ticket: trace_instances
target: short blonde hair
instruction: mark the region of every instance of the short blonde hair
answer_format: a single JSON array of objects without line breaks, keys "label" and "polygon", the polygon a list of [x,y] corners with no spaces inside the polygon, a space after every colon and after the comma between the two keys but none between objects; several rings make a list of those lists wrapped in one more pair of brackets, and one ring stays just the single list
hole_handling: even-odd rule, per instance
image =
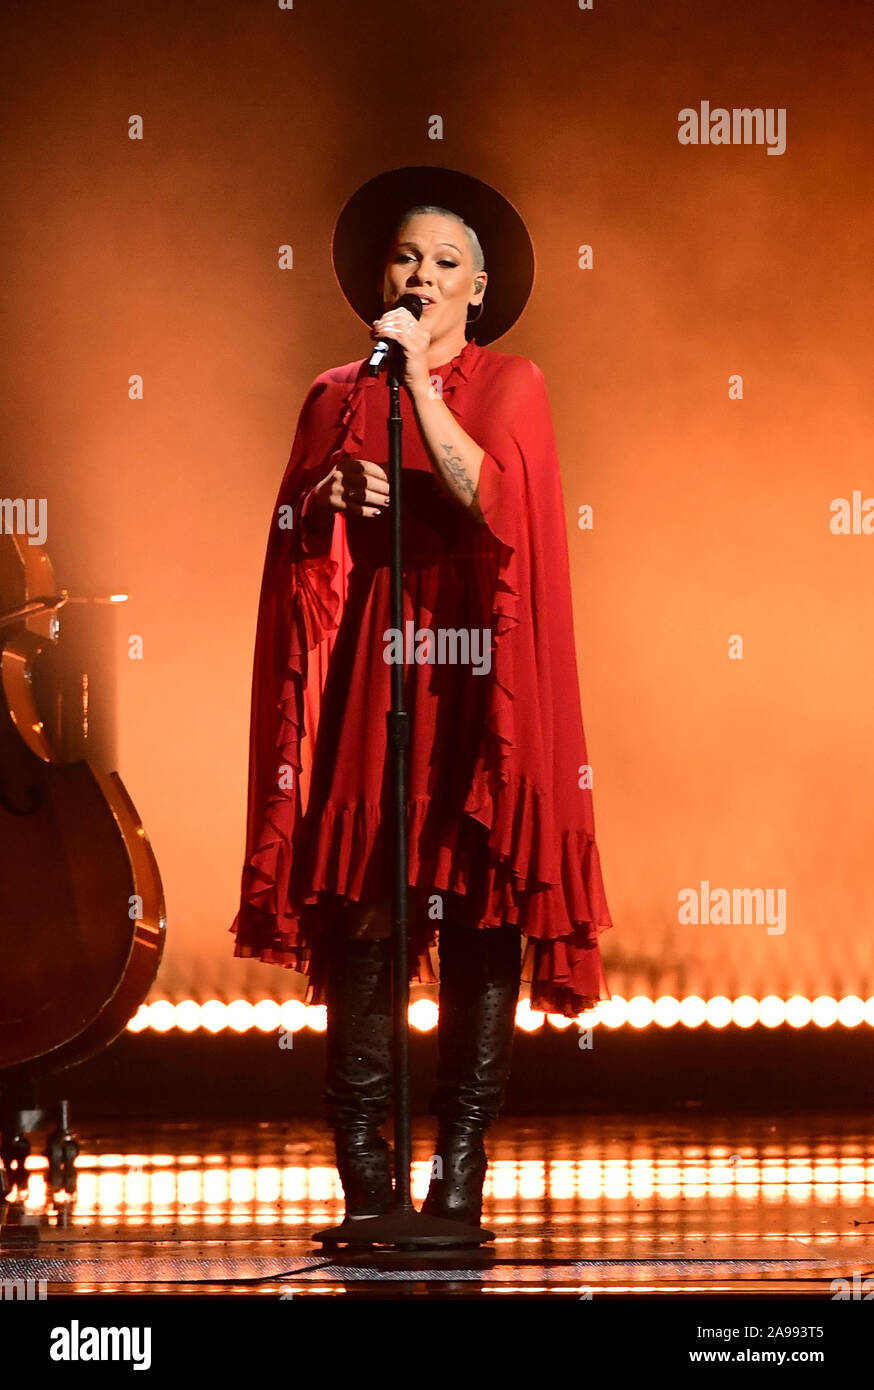
[{"label": "short blonde hair", "polygon": [[418,205],[408,209],[399,220],[395,229],[396,237],[412,218],[417,215],[430,215],[446,217],[458,223],[463,227],[471,249],[475,271],[481,271],[485,269],[484,255],[477,235],[473,228],[458,214],[448,209],[433,205]]}]

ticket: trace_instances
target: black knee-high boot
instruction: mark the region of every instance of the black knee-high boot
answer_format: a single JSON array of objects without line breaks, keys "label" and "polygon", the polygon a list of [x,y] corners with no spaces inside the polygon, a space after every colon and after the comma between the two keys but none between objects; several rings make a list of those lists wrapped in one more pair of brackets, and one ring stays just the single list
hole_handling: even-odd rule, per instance
[{"label": "black knee-high boot", "polygon": [[429,1112],[439,1117],[436,1156],[441,1160],[442,1176],[433,1175],[423,1209],[428,1214],[480,1224],[483,1184],[488,1163],[483,1136],[500,1111],[509,1075],[521,970],[521,939],[518,927],[478,928],[444,920],[439,935],[440,980],[437,1083],[430,1100]]},{"label": "black knee-high boot", "polygon": [[379,1215],[390,1208],[393,1198],[390,1147],[378,1130],[391,1109],[392,1087],[391,940],[353,940],[338,932],[335,936],[327,994],[326,1074],[323,1095],[328,1126],[334,1131],[337,1167],[345,1196],[346,1218]]}]

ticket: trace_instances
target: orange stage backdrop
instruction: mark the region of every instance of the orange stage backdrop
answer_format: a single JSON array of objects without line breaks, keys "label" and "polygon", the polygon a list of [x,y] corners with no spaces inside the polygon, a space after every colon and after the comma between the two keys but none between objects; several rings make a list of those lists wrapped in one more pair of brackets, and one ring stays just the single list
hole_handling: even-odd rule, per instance
[{"label": "orange stage backdrop", "polygon": [[[594,772],[596,823],[615,929],[602,939],[608,978],[616,994],[872,994],[874,799],[874,539],[872,441],[872,196],[869,137],[872,22],[870,6],[784,3],[530,3],[490,0],[422,9],[396,3],[158,3],[138,12],[116,2],[24,7],[5,20],[5,221],[4,448],[0,496],[47,498],[49,551],[63,584],[131,594],[119,617],[120,767],[161,863],[169,911],[168,947],[155,998],[300,996],[302,977],[233,959],[231,935],[242,862],[250,672],[257,597],[269,516],[307,384],[325,367],[363,356],[368,341],[333,281],[329,236],[348,195],[378,170],[413,163],[449,164],[496,184],[526,217],[538,259],[533,299],[511,334],[493,346],[532,357],[547,376],[563,469],[585,725]],[[723,108],[785,112],[785,143],[680,143],[681,111]],[[784,931],[756,922],[681,922],[678,895],[702,886],[785,895]],[[834,534],[834,502],[857,494],[857,534]],[[143,659],[128,659],[128,635],[142,637]],[[278,268],[282,246],[293,247],[293,269]],[[142,399],[129,399],[131,377],[142,377]]]}]

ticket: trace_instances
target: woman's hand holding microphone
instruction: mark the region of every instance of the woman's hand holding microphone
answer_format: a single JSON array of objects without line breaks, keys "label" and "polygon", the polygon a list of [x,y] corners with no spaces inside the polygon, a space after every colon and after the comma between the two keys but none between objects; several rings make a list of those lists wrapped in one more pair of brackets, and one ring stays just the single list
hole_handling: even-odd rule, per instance
[{"label": "woman's hand holding microphone", "polygon": [[[332,521],[332,512],[337,511],[358,517],[378,517],[390,501],[388,475],[382,466],[372,461],[344,456],[336,468],[312,490],[305,509],[306,523],[316,530],[327,530]],[[406,308],[390,310],[374,321],[371,330],[371,338],[389,337],[399,342],[403,350],[404,362],[404,383],[412,394],[430,386],[427,363],[430,334]]]}]

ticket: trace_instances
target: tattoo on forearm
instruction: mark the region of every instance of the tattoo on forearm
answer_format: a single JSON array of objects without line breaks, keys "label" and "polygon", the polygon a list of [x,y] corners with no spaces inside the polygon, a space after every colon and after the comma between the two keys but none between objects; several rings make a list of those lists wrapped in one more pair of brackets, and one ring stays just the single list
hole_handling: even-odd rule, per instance
[{"label": "tattoo on forearm", "polygon": [[452,452],[452,444],[440,442],[444,453],[443,462],[448,472],[459,488],[468,498],[473,499],[476,491],[468,475],[463,466],[461,458]]}]

